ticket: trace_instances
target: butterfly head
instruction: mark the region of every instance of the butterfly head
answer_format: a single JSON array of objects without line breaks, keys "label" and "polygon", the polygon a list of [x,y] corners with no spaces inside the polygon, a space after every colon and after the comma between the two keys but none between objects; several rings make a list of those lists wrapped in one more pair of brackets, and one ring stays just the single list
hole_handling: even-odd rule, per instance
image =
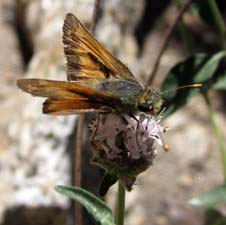
[{"label": "butterfly head", "polygon": [[138,106],[138,108],[140,111],[148,113],[148,112],[154,115],[155,115],[161,110],[163,102],[162,98],[160,93],[154,89],[149,87],[147,87],[140,98]]}]

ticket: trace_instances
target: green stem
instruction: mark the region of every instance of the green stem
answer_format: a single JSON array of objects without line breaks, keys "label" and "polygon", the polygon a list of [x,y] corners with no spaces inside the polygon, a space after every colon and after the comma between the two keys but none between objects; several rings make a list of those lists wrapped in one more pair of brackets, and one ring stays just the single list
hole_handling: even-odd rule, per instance
[{"label": "green stem", "polygon": [[[185,47],[188,53],[188,55],[191,55],[192,53],[192,48],[193,50],[192,44],[191,37],[185,25],[183,18],[182,17],[179,23],[178,22],[178,26],[183,42]],[[177,0],[175,0],[176,3],[178,7],[181,7],[181,1]]]},{"label": "green stem", "polygon": [[224,177],[225,182],[226,180],[226,147],[223,141],[223,139],[220,131],[216,123],[214,115],[214,111],[210,103],[209,99],[207,95],[207,93],[205,93],[203,94],[208,108],[209,116],[213,130],[217,140],[219,147],[221,155],[221,157],[223,161]]},{"label": "green stem", "polygon": [[208,2],[210,9],[212,12],[213,17],[215,21],[216,25],[218,29],[222,39],[222,43],[225,48],[226,46],[226,30],[225,25],[220,13],[217,5],[215,1],[216,0],[208,0]]},{"label": "green stem", "polygon": [[124,219],[125,203],[125,189],[120,183],[119,181],[118,184],[118,205],[117,210],[118,208],[117,217],[117,225],[123,225],[124,223]]}]

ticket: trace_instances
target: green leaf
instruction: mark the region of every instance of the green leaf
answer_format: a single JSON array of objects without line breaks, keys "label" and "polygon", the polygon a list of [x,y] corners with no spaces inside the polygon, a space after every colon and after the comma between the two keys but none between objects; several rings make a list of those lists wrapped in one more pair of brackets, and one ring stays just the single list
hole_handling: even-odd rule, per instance
[{"label": "green leaf", "polygon": [[194,75],[194,82],[203,82],[211,78],[216,70],[219,64],[221,59],[226,56],[226,51],[222,51],[208,57],[209,58],[205,64],[200,68],[198,73]]},{"label": "green leaf", "polygon": [[55,187],[55,190],[60,193],[73,199],[77,201],[83,205],[99,224],[104,225],[115,225],[112,211],[103,201],[99,199],[91,193],[81,188],[76,187],[64,186],[59,185]]},{"label": "green leaf", "polygon": [[[163,92],[166,91],[166,93],[163,97],[165,101],[165,106],[166,110],[164,114],[166,116],[174,112],[181,107],[186,104],[191,97],[195,94],[201,91],[208,91],[208,89],[212,88],[215,83],[213,78],[216,72],[220,62],[222,58],[226,56],[226,51],[222,51],[212,55],[198,54],[191,56],[184,60],[180,62],[171,69],[166,76],[162,84],[161,89]],[[186,85],[192,84],[194,83],[200,83],[204,84],[202,88],[188,88],[177,90],[176,89],[181,86]],[[168,92],[167,90],[173,90]]]},{"label": "green leaf", "polygon": [[226,203],[226,184],[221,184],[223,185],[216,186],[215,188],[201,194],[189,200],[188,203],[196,207],[205,208],[210,208],[216,206],[220,204]]},{"label": "green leaf", "polygon": [[219,90],[226,90],[226,71],[223,72],[225,73],[219,73],[217,77],[216,78],[216,79],[212,86],[212,89]]},{"label": "green leaf", "polygon": [[101,184],[99,192],[100,196],[105,196],[110,187],[118,181],[118,177],[115,175],[108,172],[105,173],[107,174],[105,174]]},{"label": "green leaf", "polygon": [[226,220],[225,216],[222,215],[222,213],[214,209],[208,209],[207,211],[206,209],[205,216],[205,220],[204,225],[224,225],[226,224]]}]

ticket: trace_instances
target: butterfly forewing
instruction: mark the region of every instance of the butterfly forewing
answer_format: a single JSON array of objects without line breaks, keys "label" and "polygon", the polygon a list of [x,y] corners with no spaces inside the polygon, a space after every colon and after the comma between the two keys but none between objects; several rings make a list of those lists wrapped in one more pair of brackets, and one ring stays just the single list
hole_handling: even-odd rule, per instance
[{"label": "butterfly forewing", "polygon": [[82,86],[73,82],[55,81],[46,80],[38,79],[21,79],[17,81],[17,85],[24,91],[29,93],[35,96],[46,97],[48,98],[43,107],[43,112],[49,114],[70,114],[81,113],[86,112],[97,111],[101,112],[106,111],[106,108],[113,109],[115,105],[120,105],[121,103],[120,99],[102,91],[95,90],[88,87]]},{"label": "butterfly forewing", "polygon": [[43,112],[49,114],[63,115],[95,111],[101,112],[112,111],[118,111],[128,110],[128,105],[130,110],[136,110],[136,99],[143,92],[143,88],[137,81],[127,67],[107,51],[101,45],[80,22],[73,14],[68,14],[64,22],[63,29],[63,37],[64,49],[67,61],[67,71],[68,79],[72,82],[55,81],[36,79],[24,79],[18,80],[17,85],[23,90],[35,96],[46,97],[47,99],[43,106]]},{"label": "butterfly forewing", "polygon": [[67,70],[69,80],[91,80],[102,81],[105,79],[113,78],[133,80],[136,81],[132,74],[126,66],[113,56],[105,49],[102,46],[89,32],[80,22],[73,14],[68,14],[64,22],[63,29],[63,42],[65,46],[64,49],[67,60]]},{"label": "butterfly forewing", "polygon": [[72,86],[66,82],[62,81],[56,81],[37,79],[21,79],[17,81],[17,85],[24,91],[29,93],[35,96],[45,97],[53,99],[73,99],[77,98],[81,99],[82,98],[87,98],[79,94],[75,94],[77,93],[71,90],[73,89],[68,87]]}]

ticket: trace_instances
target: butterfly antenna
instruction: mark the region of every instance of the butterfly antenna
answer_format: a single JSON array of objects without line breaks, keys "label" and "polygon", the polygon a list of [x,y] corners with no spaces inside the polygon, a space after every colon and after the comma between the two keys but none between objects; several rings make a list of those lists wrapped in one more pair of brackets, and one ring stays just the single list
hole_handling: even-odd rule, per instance
[{"label": "butterfly antenna", "polygon": [[[175,88],[164,91],[160,93],[160,95],[164,95],[164,94],[177,90],[185,88],[199,88],[203,85],[199,83],[196,84],[186,85],[185,85]],[[161,139],[164,151],[169,151],[169,148],[168,143],[167,145],[162,135],[162,131],[161,133],[158,125],[159,135]],[[166,130],[165,128],[163,132],[167,131]],[[158,122],[156,119],[156,123],[158,124]],[[155,119],[157,118],[155,114]],[[161,114],[163,112],[162,110]]]},{"label": "butterfly antenna", "polygon": [[[164,138],[163,137],[161,132],[159,130],[159,134],[162,142],[162,147],[164,151],[168,152],[169,150],[169,145],[166,143]],[[166,130],[164,127],[164,132],[166,132]],[[159,128],[158,127],[158,129],[159,129]]]},{"label": "butterfly antenna", "polygon": [[[167,152],[169,151],[169,145],[166,143],[164,138],[163,137],[161,132],[159,130],[160,137],[162,141],[163,145],[163,150]],[[164,127],[164,132],[166,132],[166,130]],[[158,129],[159,129],[159,128],[158,127]]]},{"label": "butterfly antenna", "polygon": [[197,84],[185,85],[175,88],[174,88],[161,92],[160,95],[163,95],[167,93],[181,89],[188,88],[198,88],[202,87],[202,84],[198,83]]}]

